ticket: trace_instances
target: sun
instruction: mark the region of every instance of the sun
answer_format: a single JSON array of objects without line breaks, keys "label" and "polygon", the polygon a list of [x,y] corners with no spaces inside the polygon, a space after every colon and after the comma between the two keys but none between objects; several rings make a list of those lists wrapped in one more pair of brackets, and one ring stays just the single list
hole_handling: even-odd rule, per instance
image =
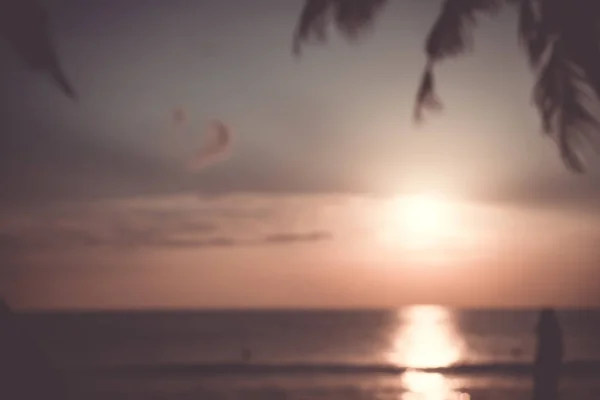
[{"label": "sun", "polygon": [[403,222],[413,235],[428,236],[434,235],[443,227],[444,219],[443,204],[438,200],[433,197],[421,195],[422,196],[412,196],[400,201],[397,211]]},{"label": "sun", "polygon": [[412,249],[428,249],[440,245],[451,232],[452,228],[452,214],[449,203],[441,198],[430,195],[409,195],[392,199],[387,205],[384,214],[384,239],[389,243]]}]

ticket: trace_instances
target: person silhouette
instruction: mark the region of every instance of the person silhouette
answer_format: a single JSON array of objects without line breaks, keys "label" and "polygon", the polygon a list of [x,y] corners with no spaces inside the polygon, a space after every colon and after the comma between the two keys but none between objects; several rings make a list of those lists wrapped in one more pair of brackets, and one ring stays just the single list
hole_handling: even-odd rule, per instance
[{"label": "person silhouette", "polygon": [[533,400],[558,400],[559,381],[563,356],[563,336],[559,321],[556,312],[552,309],[546,308],[541,311],[536,331],[537,335],[537,345],[535,361],[533,372],[534,387],[533,390]]},{"label": "person silhouette", "polygon": [[246,363],[250,363],[252,359],[252,354],[251,350],[247,348],[243,348],[241,351],[241,357],[245,364]]}]

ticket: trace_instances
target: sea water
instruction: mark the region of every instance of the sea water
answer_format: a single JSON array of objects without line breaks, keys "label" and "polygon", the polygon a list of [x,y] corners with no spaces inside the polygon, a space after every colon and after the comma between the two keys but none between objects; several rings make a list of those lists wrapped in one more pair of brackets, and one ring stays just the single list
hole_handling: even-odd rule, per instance
[{"label": "sea water", "polygon": [[[24,313],[18,319],[64,375],[75,399],[97,400],[180,399],[375,399],[430,400],[503,399],[518,400],[531,398],[531,363],[534,357],[536,339],[535,330],[538,314],[536,310],[454,310],[433,306],[417,306],[393,310],[333,311],[200,311]],[[600,310],[560,310],[558,314],[564,332],[565,358],[561,387],[562,399],[597,399],[600,394]]]}]

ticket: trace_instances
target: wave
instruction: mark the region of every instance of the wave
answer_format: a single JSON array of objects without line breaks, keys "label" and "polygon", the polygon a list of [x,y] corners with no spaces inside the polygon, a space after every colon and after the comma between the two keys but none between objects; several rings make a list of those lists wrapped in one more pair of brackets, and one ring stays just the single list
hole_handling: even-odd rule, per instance
[{"label": "wave", "polygon": [[[530,374],[533,370],[533,365],[529,363],[498,363],[476,364],[456,364],[445,367],[427,368],[415,368],[384,364],[306,363],[282,363],[278,364],[234,363],[203,364],[167,363],[165,364],[130,365],[109,366],[84,368],[96,372],[124,374],[125,373],[142,374],[173,375],[213,376],[226,375],[270,375],[313,374],[324,375],[331,374],[401,374],[408,371],[415,371],[445,374],[449,375],[476,374],[486,374],[517,375]],[[600,360],[583,360],[563,363],[563,373],[579,375],[588,373],[595,374],[600,373]]]}]

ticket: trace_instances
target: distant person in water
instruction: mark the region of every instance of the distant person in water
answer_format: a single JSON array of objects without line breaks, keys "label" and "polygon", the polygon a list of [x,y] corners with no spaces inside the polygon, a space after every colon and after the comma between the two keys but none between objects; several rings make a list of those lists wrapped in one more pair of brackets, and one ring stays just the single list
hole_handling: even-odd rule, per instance
[{"label": "distant person in water", "polygon": [[517,358],[521,357],[523,355],[523,351],[521,348],[515,347],[510,350],[510,353],[512,357]]},{"label": "distant person in water", "polygon": [[241,354],[242,359],[245,363],[249,363],[250,362],[252,358],[252,354],[251,350],[247,348],[243,348]]},{"label": "distant person in water", "polygon": [[563,355],[563,342],[562,331],[555,311],[551,309],[542,309],[537,327],[537,347],[534,368],[534,387],[533,400],[558,400],[559,381]]}]

